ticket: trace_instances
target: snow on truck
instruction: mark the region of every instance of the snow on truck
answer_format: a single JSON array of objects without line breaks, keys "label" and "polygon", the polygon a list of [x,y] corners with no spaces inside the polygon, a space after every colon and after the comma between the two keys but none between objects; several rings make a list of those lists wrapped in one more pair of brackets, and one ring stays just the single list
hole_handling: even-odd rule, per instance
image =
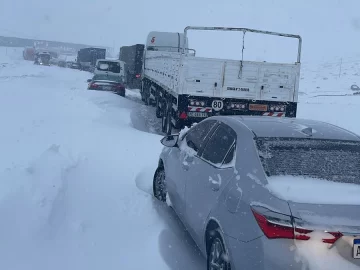
[{"label": "snow on truck", "polygon": [[[213,115],[258,115],[284,117],[296,117],[300,71],[301,46],[302,40],[299,35],[286,34],[273,32],[242,28],[208,27],[188,27],[184,28],[184,33],[152,32],[148,35],[144,52],[141,96],[145,104],[156,106],[156,116],[162,119],[162,131],[170,135],[173,127],[179,129]],[[188,30],[202,30],[235,31],[257,33],[298,39],[298,46],[297,61],[290,64],[219,59],[213,58],[197,57],[195,50],[189,48],[187,34]]]}]

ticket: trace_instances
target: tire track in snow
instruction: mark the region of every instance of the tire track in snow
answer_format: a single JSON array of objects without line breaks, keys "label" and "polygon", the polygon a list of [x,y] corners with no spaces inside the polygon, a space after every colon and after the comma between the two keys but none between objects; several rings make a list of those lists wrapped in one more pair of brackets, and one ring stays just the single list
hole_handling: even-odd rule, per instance
[{"label": "tire track in snow", "polygon": [[27,169],[31,182],[34,186],[33,194],[32,195],[36,205],[35,211],[38,211],[39,217],[41,224],[38,229],[40,234],[46,237],[53,237],[57,232],[59,228],[63,228],[67,222],[68,196],[69,187],[71,179],[71,175],[78,167],[81,160],[79,159],[75,160],[65,156],[60,153],[60,146],[56,145],[52,145],[29,167]]}]

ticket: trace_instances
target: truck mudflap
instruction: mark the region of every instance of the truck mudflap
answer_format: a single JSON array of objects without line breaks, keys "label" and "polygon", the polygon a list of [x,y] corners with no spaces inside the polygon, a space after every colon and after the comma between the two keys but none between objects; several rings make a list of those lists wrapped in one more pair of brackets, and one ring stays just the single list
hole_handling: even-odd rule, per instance
[{"label": "truck mudflap", "polygon": [[281,117],[296,117],[297,107],[297,102],[280,102],[276,101],[254,100],[209,97],[193,96],[184,95],[179,97],[178,102],[178,114],[179,120],[183,121],[186,125],[194,122],[198,122],[208,117],[216,115],[249,115],[258,116]]}]

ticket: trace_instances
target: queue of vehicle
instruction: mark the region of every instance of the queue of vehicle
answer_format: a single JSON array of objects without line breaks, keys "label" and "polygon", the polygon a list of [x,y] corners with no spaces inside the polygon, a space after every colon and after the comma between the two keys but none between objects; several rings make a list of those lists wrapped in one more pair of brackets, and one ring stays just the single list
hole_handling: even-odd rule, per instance
[{"label": "queue of vehicle", "polygon": [[[145,43],[121,47],[118,60],[106,59],[104,51],[88,48],[78,52],[77,62],[79,69],[93,71],[93,78],[88,80],[88,90],[111,91],[125,97],[125,87],[140,89],[141,98],[146,105],[155,107],[154,113],[162,122],[162,131],[167,135],[160,141],[164,145],[153,179],[153,194],[156,199],[171,206],[192,237],[207,261],[207,269],[299,270],[304,269],[304,262],[298,258],[294,247],[308,243],[319,245],[319,249],[335,247],[341,257],[348,262],[360,267],[360,200],[339,197],[335,200],[305,200],[298,194],[290,196],[292,184],[307,193],[311,188],[310,182],[329,190],[335,185],[339,194],[351,184],[360,185],[360,136],[342,128],[318,121],[296,119],[300,78],[302,38],[298,35],[245,28],[209,27],[186,27],[183,33],[150,32]],[[297,54],[295,63],[277,63],[198,57],[195,49],[189,48],[188,31],[233,31],[297,39]],[[280,181],[280,187],[286,185],[288,189],[275,188]]]}]

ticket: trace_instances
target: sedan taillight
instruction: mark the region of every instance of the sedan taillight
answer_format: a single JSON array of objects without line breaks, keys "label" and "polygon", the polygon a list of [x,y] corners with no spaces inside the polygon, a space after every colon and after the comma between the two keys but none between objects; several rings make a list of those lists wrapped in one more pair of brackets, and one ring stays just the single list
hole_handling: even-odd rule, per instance
[{"label": "sedan taillight", "polygon": [[124,85],[120,84],[116,84],[115,87],[115,88],[120,89],[124,89],[125,88]]},{"label": "sedan taillight", "polygon": [[280,238],[289,239],[295,239],[294,229],[292,225],[291,219],[289,216],[277,214],[273,216],[270,215],[269,212],[266,212],[266,215],[262,213],[255,211],[257,210],[252,209],[253,214],[259,226],[267,238],[272,239]]},{"label": "sedan taillight", "polygon": [[[299,228],[294,226],[291,217],[286,215],[281,214],[270,211],[262,212],[252,208],[253,214],[259,226],[263,232],[266,237],[270,239],[287,239],[304,240],[308,240],[312,237],[309,234],[313,232],[313,230],[303,228]],[[322,239],[323,243],[333,244],[339,239],[343,236],[341,232],[334,232],[322,231],[329,234],[333,237]]]}]

